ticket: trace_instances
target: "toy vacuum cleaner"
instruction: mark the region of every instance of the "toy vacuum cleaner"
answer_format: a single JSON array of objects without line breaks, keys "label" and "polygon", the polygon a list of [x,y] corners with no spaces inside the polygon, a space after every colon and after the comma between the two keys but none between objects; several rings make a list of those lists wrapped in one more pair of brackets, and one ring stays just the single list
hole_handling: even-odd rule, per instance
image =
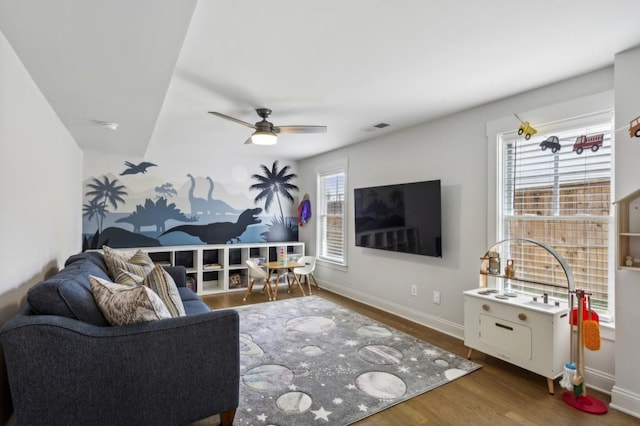
[{"label": "toy vacuum cleaner", "polygon": [[[607,406],[601,401],[587,394],[585,379],[584,347],[597,351],[600,347],[600,336],[598,318],[597,314],[591,310],[590,301],[591,294],[577,288],[571,295],[571,303],[572,309],[569,319],[571,329],[570,342],[571,361],[566,363],[562,379],[559,385],[568,390],[561,395],[565,403],[581,411],[592,414],[606,414]],[[576,336],[574,340],[573,326],[576,326]],[[577,303],[574,308],[574,298]]]}]

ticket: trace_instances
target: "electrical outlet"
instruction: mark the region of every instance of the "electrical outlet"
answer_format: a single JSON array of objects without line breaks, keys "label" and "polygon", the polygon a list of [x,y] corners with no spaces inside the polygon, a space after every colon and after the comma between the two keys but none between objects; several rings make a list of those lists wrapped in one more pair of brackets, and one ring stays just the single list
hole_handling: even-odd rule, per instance
[{"label": "electrical outlet", "polygon": [[411,284],[411,295],[413,296],[417,296],[417,285],[413,284],[412,286]]},{"label": "electrical outlet", "polygon": [[433,303],[439,305],[441,301],[441,295],[440,291],[434,291],[433,294]]}]

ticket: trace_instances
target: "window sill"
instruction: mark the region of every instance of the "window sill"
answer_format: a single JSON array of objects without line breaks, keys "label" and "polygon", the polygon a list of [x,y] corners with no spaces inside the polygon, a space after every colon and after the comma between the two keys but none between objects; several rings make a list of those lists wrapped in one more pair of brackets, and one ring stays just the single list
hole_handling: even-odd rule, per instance
[{"label": "window sill", "polygon": [[343,272],[347,272],[348,270],[348,266],[344,264],[337,263],[326,259],[318,258],[317,260],[317,264],[322,267],[326,267],[326,268],[335,270]]}]

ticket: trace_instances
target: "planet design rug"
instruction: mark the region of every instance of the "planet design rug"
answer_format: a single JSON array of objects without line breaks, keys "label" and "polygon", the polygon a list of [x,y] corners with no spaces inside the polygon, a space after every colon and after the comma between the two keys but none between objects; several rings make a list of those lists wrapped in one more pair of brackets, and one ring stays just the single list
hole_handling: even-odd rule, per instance
[{"label": "planet design rug", "polygon": [[240,339],[241,361],[240,400],[234,423],[238,425],[347,425],[442,385],[480,368],[477,364],[317,296],[302,297],[236,308],[240,315]]}]

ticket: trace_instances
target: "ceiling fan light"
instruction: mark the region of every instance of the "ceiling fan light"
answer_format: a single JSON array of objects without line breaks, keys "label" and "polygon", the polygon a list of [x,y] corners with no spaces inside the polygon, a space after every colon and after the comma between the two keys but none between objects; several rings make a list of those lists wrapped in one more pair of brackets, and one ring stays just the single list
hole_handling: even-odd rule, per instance
[{"label": "ceiling fan light", "polygon": [[251,139],[251,143],[258,145],[275,145],[277,142],[277,136],[274,132],[262,130],[257,130],[252,134]]}]

